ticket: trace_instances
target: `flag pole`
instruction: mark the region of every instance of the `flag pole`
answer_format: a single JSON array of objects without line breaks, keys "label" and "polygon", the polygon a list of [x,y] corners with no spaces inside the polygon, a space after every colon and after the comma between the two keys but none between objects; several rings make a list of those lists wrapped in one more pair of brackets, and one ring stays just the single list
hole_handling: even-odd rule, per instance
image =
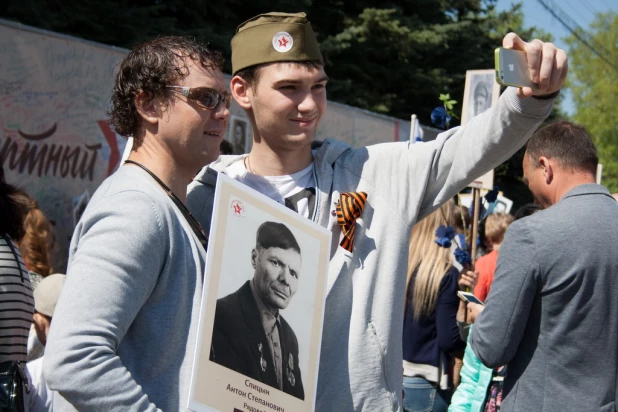
[{"label": "flag pole", "polygon": [[416,125],[418,121],[417,116],[414,114],[411,115],[410,128],[410,136],[409,140],[412,142],[415,142],[416,140]]}]

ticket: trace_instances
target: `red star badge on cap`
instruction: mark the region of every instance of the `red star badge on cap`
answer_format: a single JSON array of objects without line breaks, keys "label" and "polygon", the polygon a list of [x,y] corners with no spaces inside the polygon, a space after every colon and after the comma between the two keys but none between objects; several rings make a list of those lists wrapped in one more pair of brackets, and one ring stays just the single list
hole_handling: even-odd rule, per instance
[{"label": "red star badge on cap", "polygon": [[282,32],[277,33],[273,36],[272,43],[273,48],[278,52],[283,53],[287,52],[292,49],[294,41],[293,37],[287,32]]}]

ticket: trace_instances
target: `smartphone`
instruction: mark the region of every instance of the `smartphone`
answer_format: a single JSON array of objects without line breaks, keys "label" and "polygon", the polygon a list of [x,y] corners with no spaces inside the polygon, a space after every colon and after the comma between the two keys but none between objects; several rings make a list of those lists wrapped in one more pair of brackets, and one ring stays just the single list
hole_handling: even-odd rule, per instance
[{"label": "smartphone", "polygon": [[525,52],[516,50],[501,48],[495,48],[495,61],[496,81],[503,86],[528,87],[534,89],[539,89],[539,85],[531,81]]},{"label": "smartphone", "polygon": [[485,304],[473,294],[473,293],[461,291],[456,292],[460,298],[465,301],[471,303],[475,303],[483,305]]}]

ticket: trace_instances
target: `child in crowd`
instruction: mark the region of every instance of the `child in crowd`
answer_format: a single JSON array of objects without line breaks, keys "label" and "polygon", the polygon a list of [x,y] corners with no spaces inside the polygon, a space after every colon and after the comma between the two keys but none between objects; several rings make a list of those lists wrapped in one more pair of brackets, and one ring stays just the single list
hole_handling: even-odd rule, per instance
[{"label": "child in crowd", "polygon": [[485,227],[485,237],[487,241],[490,252],[477,260],[475,266],[475,270],[479,272],[479,276],[477,284],[474,290],[474,295],[484,302],[488,294],[491,283],[493,280],[496,267],[499,250],[505,234],[506,230],[513,220],[513,218],[510,214],[502,213],[495,213],[489,215],[486,220]]},{"label": "child in crowd", "polygon": [[[35,310],[33,318],[35,331],[38,339],[44,347],[46,343],[53,315],[60,293],[66,277],[64,274],[53,274],[44,278],[34,290]],[[52,411],[53,399],[54,392],[47,387],[43,374],[43,362],[44,356],[41,357],[26,364],[26,373],[30,387],[30,391],[26,395],[26,404],[29,408],[29,412],[37,412]]]}]

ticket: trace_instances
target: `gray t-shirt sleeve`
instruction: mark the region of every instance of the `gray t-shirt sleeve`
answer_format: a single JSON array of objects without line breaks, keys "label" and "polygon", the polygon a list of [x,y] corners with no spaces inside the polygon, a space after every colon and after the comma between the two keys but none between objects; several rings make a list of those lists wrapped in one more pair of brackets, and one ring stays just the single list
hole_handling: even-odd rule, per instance
[{"label": "gray t-shirt sleeve", "polygon": [[156,206],[147,195],[136,191],[125,191],[104,198],[95,205],[90,205],[74,232],[66,281],[54,314],[44,360],[44,373],[49,386],[78,410],[117,411],[153,411],[157,409],[123,364],[117,353],[120,343],[155,286],[164,264],[169,236],[164,228]]}]

